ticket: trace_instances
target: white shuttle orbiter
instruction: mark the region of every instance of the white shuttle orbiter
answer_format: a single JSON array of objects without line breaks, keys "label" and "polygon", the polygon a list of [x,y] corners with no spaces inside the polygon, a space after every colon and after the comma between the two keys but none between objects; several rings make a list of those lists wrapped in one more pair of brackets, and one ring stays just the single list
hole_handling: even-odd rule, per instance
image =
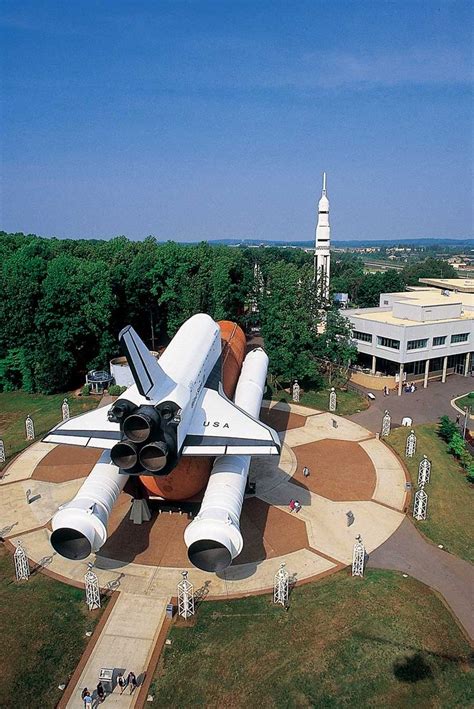
[{"label": "white shuttle orbiter", "polygon": [[275,431],[230,401],[224,394],[221,381],[221,336],[219,327],[209,315],[196,314],[183,324],[157,362],[133,328],[129,326],[122,330],[119,339],[128,359],[135,383],[108,409],[100,408],[60,423],[44,437],[45,442],[75,445],[109,449],[112,462],[127,475],[166,475],[174,468],[182,455],[205,456],[236,455],[279,455],[280,441]]}]

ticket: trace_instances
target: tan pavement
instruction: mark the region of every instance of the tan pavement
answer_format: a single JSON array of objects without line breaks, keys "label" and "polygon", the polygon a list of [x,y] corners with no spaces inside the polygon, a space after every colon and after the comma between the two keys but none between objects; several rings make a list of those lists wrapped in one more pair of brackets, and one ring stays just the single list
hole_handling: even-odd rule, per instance
[{"label": "tan pavement", "polygon": [[[80,693],[85,686],[92,692],[97,686],[100,668],[111,668],[115,670],[115,679],[120,672],[126,677],[130,671],[134,672],[139,681],[146,670],[165,616],[167,600],[163,600],[121,592],[118,599],[86,664],[67,705],[68,709],[84,709]],[[112,694],[107,695],[106,704],[122,709],[127,709],[135,705],[138,694],[137,690],[131,694],[128,687],[122,695],[117,685]]]}]

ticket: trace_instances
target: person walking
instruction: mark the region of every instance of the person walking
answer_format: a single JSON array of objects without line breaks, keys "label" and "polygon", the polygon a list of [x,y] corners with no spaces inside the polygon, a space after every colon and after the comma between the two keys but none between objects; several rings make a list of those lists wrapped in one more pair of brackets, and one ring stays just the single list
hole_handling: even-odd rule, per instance
[{"label": "person walking", "polygon": [[304,466],[303,471],[303,475],[305,478],[309,477],[310,473],[310,471],[308,467]]},{"label": "person walking", "polygon": [[131,671],[130,671],[128,676],[127,679],[127,683],[130,687],[130,693],[131,695],[137,686],[138,686],[137,681],[135,674]]},{"label": "person walking", "polygon": [[118,685],[120,688],[120,694],[124,694],[123,693],[126,687],[126,681],[123,675],[124,674],[119,674],[117,678]]},{"label": "person walking", "polygon": [[105,691],[101,681],[99,681],[99,682],[96,689],[97,689],[97,696],[99,700],[99,702],[103,702],[105,698]]},{"label": "person walking", "polygon": [[84,705],[84,709],[91,709],[92,707],[92,701],[93,703],[92,697],[89,691],[86,689],[83,697]]}]

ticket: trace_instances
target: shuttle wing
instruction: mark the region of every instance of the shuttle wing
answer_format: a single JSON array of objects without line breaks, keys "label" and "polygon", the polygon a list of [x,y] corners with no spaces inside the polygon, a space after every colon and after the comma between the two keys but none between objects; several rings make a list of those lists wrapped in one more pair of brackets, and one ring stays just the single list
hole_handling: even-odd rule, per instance
[{"label": "shuttle wing", "polygon": [[182,455],[207,456],[214,456],[227,454],[254,455],[279,455],[281,446],[277,433],[272,429],[254,418],[239,408],[229,400],[219,391],[205,387],[201,396],[185,438],[182,451]]},{"label": "shuttle wing", "polygon": [[42,441],[50,443],[75,445],[77,446],[98,448],[111,449],[116,442],[121,440],[120,424],[108,421],[107,416],[108,407],[102,407],[69,419],[59,424],[46,434]]}]

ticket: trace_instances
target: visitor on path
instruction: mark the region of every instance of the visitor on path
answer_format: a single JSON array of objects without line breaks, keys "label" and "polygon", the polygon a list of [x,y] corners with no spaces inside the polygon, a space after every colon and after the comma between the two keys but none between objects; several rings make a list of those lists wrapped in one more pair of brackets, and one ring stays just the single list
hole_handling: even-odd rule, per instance
[{"label": "visitor on path", "polygon": [[309,477],[310,473],[310,471],[308,467],[304,466],[303,471],[303,475],[305,478]]},{"label": "visitor on path", "polygon": [[92,705],[92,697],[89,691],[86,688],[85,693],[83,692],[84,709],[91,709]]},{"label": "visitor on path", "polygon": [[289,503],[289,508],[292,513],[295,509],[295,500],[293,499],[291,499]]},{"label": "visitor on path", "polygon": [[388,386],[385,385],[383,391],[384,396],[389,396],[389,391]]},{"label": "visitor on path", "polygon": [[301,505],[299,501],[298,500],[294,500],[294,509],[297,514],[301,509]]},{"label": "visitor on path", "polygon": [[127,683],[130,687],[130,694],[132,694],[135,689],[138,685],[137,680],[135,675],[131,670],[127,678]]},{"label": "visitor on path", "polygon": [[456,425],[459,425],[460,423],[460,415],[459,413],[456,417]]},{"label": "visitor on path", "polygon": [[100,680],[97,686],[97,696],[99,700],[99,702],[103,702],[105,698],[105,691],[103,686]]},{"label": "visitor on path", "polygon": [[117,678],[118,685],[120,688],[120,694],[124,694],[123,693],[126,687],[126,681],[123,675],[124,674],[119,674]]}]

